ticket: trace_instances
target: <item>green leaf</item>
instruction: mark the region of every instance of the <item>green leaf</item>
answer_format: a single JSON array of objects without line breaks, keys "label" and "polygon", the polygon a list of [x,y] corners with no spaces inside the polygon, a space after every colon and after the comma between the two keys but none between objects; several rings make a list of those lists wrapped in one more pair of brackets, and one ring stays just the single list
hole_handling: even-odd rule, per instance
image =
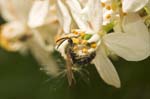
[{"label": "green leaf", "polygon": [[108,25],[103,26],[103,30],[108,33],[108,32],[112,30],[115,24],[113,23],[115,22],[111,22],[107,24]]},{"label": "green leaf", "polygon": [[82,38],[85,40],[89,40],[92,36],[92,34],[87,34]]},{"label": "green leaf", "polygon": [[144,7],[144,9],[149,16],[150,14],[150,8],[148,7]]}]

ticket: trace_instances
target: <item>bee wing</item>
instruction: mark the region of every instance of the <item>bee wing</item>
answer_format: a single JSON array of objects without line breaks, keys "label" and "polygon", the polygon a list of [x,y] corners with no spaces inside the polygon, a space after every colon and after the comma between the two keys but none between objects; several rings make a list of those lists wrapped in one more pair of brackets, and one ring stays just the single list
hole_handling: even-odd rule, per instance
[{"label": "bee wing", "polygon": [[105,51],[103,51],[105,50],[101,48],[99,49],[98,49],[95,59],[93,61],[95,65],[98,72],[104,81],[108,84],[117,87],[115,88],[119,88],[121,86],[119,77],[117,72],[112,63],[108,58]]},{"label": "bee wing", "polygon": [[60,25],[63,29],[64,33],[69,33],[70,32],[71,24],[71,17],[67,8],[61,0],[57,0],[58,16],[60,17],[58,17],[59,19]]},{"label": "bee wing", "polygon": [[35,0],[32,6],[31,10],[29,14],[28,25],[33,28],[38,27],[44,24],[46,19],[49,12],[50,4],[49,5],[49,0]]},{"label": "bee wing", "polygon": [[[123,22],[123,26],[125,33],[119,32],[111,33],[104,36],[104,41],[107,47],[116,54],[121,57],[129,61],[138,61],[142,60],[146,58],[150,55],[150,35],[147,28],[144,23],[143,21],[138,15],[134,14],[128,14],[125,18]],[[140,29],[137,29],[138,28]]]},{"label": "bee wing", "polygon": [[100,0],[88,0],[88,1],[84,8],[82,9],[78,0],[67,0],[67,3],[71,11],[73,17],[76,23],[80,29],[91,32],[94,31],[95,33],[98,32],[99,28],[100,30],[100,26],[102,23],[102,11],[100,3]]}]

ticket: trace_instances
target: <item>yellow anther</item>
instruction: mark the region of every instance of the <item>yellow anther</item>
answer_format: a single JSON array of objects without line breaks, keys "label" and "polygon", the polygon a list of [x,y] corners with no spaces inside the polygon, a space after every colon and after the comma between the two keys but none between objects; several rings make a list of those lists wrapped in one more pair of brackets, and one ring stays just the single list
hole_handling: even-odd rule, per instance
[{"label": "yellow anther", "polygon": [[90,48],[96,48],[97,47],[96,43],[92,43],[90,46],[92,47]]},{"label": "yellow anther", "polygon": [[85,48],[83,48],[82,51],[83,53],[87,53],[89,51]]},{"label": "yellow anther", "polygon": [[15,51],[11,48],[9,40],[4,37],[3,38],[0,34],[0,46],[7,50],[8,51]]},{"label": "yellow anther", "polygon": [[72,29],[71,32],[77,35],[78,34],[80,33],[75,29]]},{"label": "yellow anther", "polygon": [[85,36],[85,32],[81,32],[80,35],[81,37]]},{"label": "yellow anther", "polygon": [[105,7],[106,4],[102,2],[101,1],[101,6],[104,7]]},{"label": "yellow anther", "polygon": [[87,40],[82,40],[81,43],[83,44],[87,44]]},{"label": "yellow anther", "polygon": [[123,11],[123,15],[126,16],[128,14],[124,12]]},{"label": "yellow anther", "polygon": [[78,44],[79,44],[79,39],[75,38],[73,38],[72,37],[73,43]]},{"label": "yellow anther", "polygon": [[78,34],[80,33],[76,31],[72,32],[77,35]]},{"label": "yellow anther", "polygon": [[107,16],[106,14],[106,19],[110,19],[111,17],[111,15],[109,13]]},{"label": "yellow anther", "polygon": [[111,6],[109,5],[107,5],[106,8],[107,10],[111,10]]},{"label": "yellow anther", "polygon": [[76,29],[72,29],[71,31],[72,33],[76,31]]},{"label": "yellow anther", "polygon": [[111,7],[112,10],[115,11],[117,10],[117,6],[116,2],[112,2]]}]

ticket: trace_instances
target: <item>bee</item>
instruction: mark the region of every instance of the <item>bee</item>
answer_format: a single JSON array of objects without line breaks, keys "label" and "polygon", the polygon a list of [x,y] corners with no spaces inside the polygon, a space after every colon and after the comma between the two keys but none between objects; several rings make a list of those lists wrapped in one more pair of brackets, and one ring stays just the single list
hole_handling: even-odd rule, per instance
[{"label": "bee", "polygon": [[[69,85],[73,85],[72,84],[74,80],[73,80],[74,78],[72,70],[72,67],[77,66],[85,65],[90,64],[95,57],[96,56],[96,52],[95,50],[96,46],[96,42],[92,42],[90,43],[87,41],[92,35],[87,34],[83,33],[85,32],[79,33],[73,32],[75,33],[71,33],[64,36],[66,37],[62,37],[57,40],[56,41],[57,46],[56,49],[60,49],[59,48],[66,40],[67,42],[67,44],[64,51],[65,51],[66,59],[67,76],[68,76]],[[88,37],[89,35],[89,38]]]}]

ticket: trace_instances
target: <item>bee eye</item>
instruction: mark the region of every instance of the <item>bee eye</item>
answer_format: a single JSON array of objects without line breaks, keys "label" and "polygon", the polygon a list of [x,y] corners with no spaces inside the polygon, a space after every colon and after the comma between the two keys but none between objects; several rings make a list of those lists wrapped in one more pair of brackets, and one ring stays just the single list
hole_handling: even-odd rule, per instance
[{"label": "bee eye", "polygon": [[71,38],[69,38],[68,41],[70,44],[73,44],[73,42]]}]

